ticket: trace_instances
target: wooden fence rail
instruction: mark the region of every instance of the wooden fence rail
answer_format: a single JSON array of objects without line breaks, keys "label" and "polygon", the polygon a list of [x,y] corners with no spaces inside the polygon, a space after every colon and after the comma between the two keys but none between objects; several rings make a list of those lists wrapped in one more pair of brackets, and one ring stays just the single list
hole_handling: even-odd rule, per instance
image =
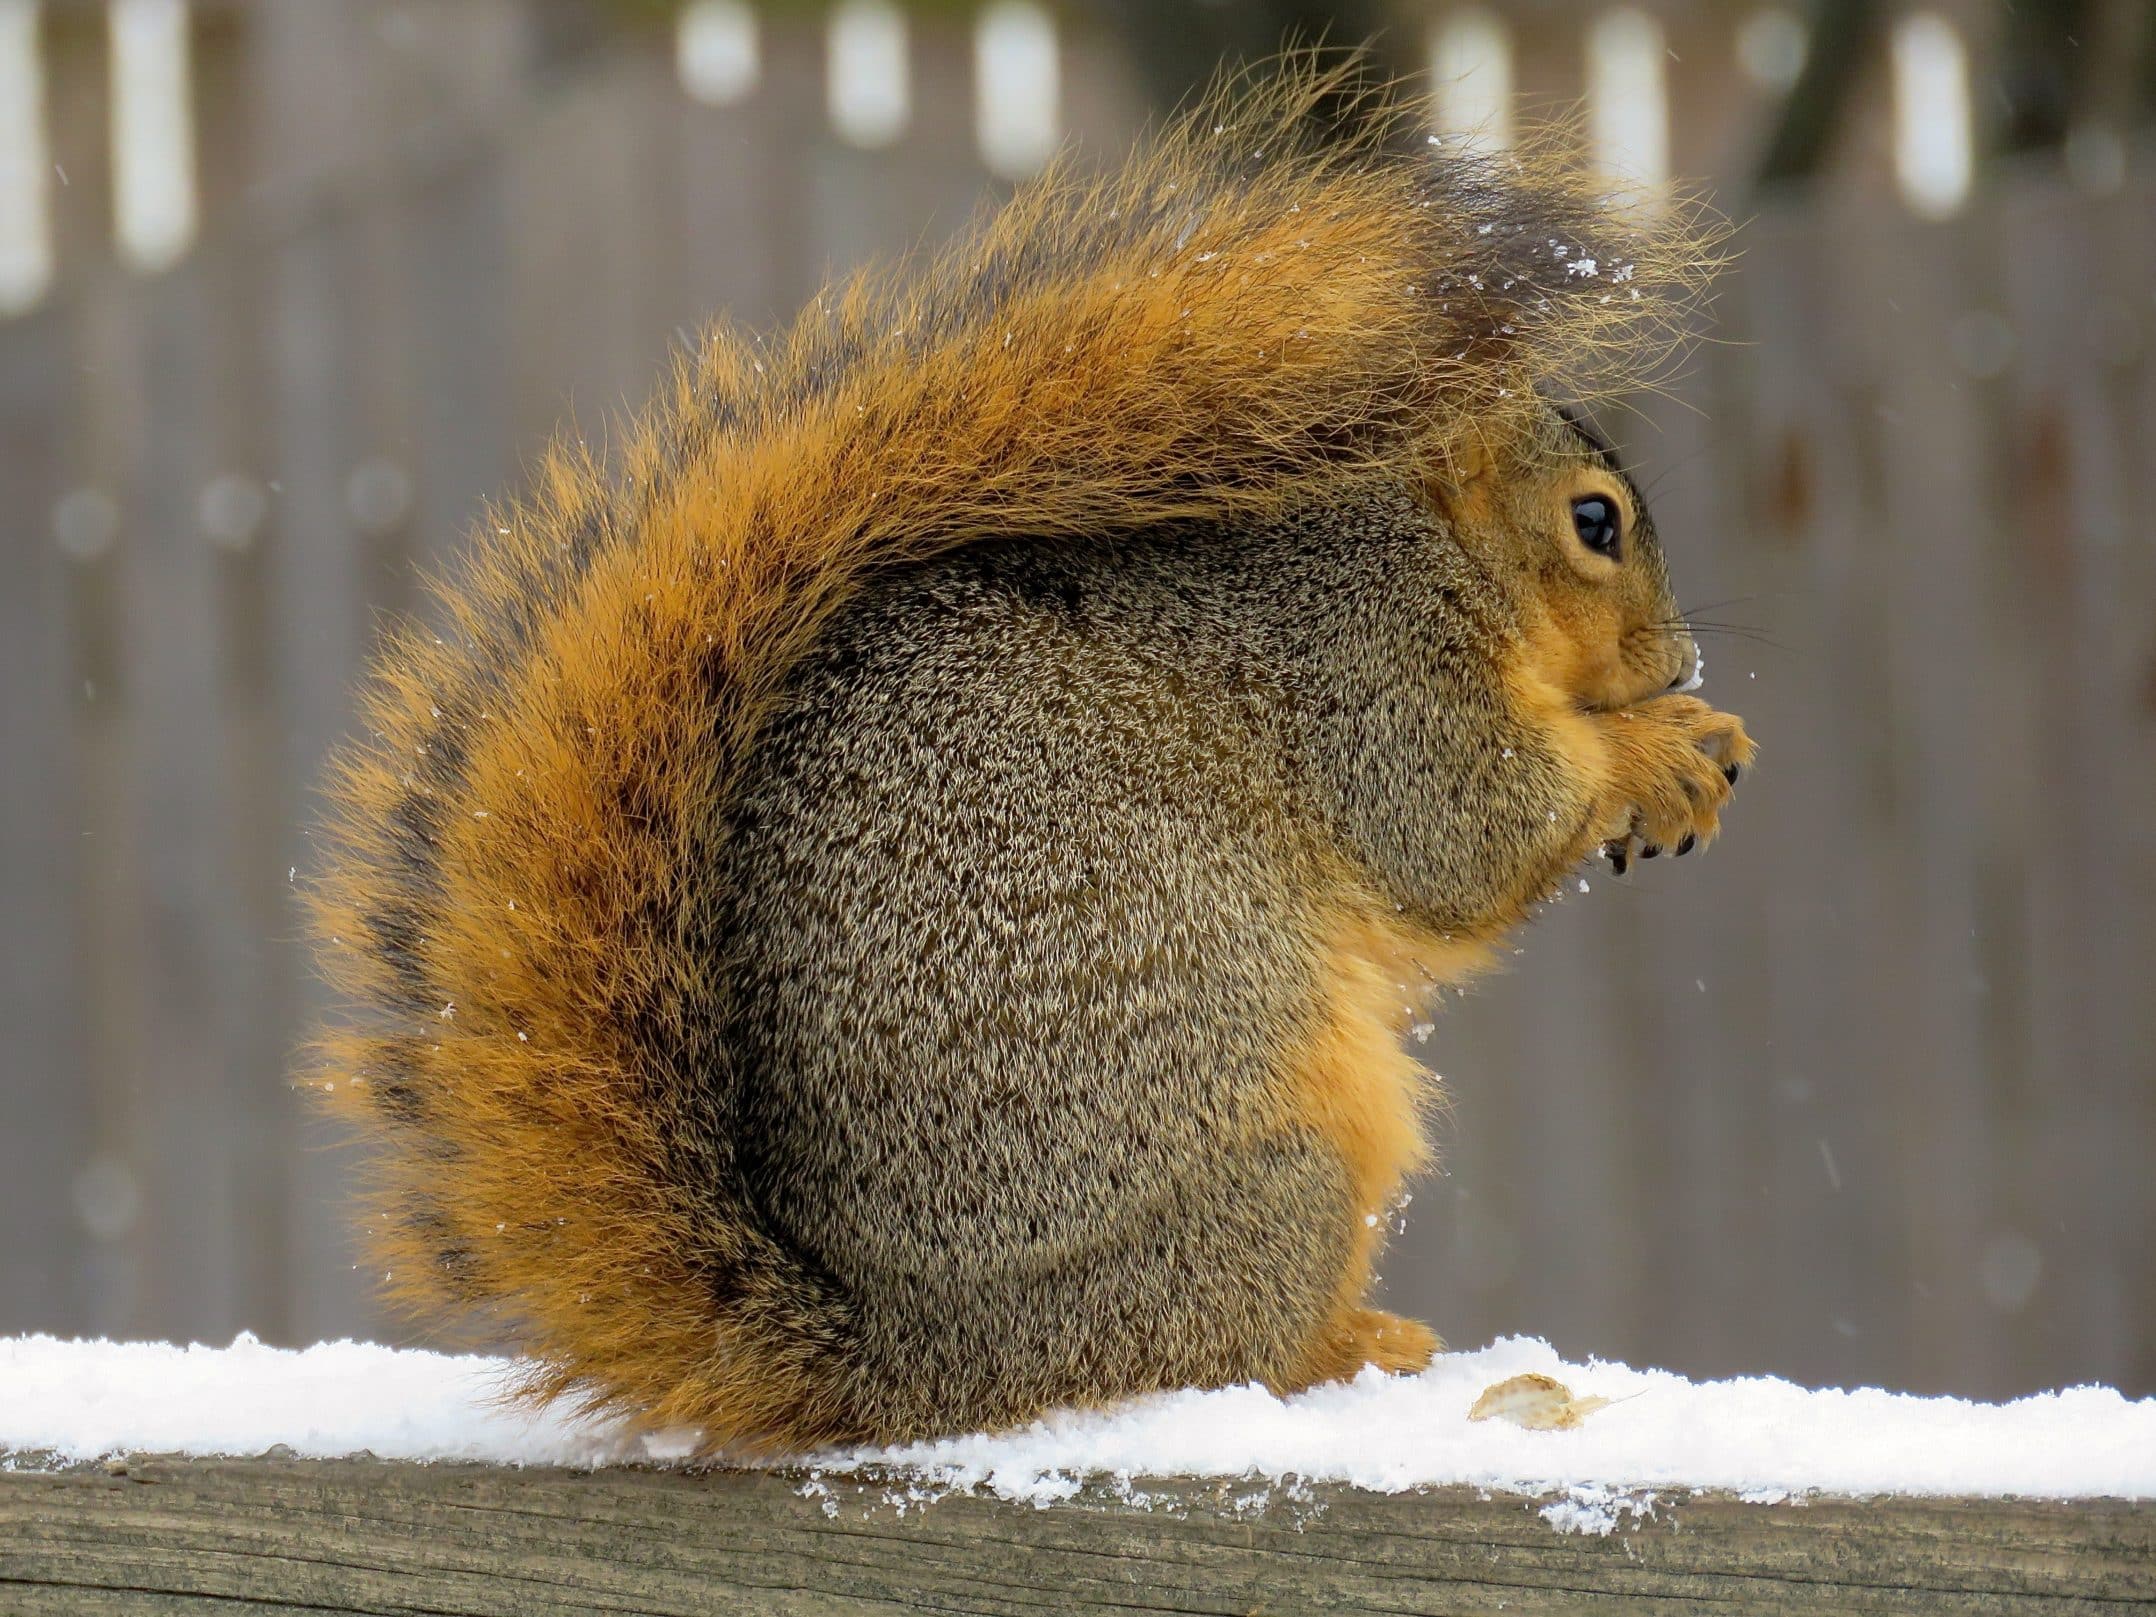
[{"label": "wooden fence rail", "polygon": [[1270,1487],[1237,1480],[1148,1479],[1039,1508],[961,1493],[926,1499],[904,1478],[745,1472],[507,1470],[471,1465],[135,1457],[94,1469],[0,1471],[0,1607],[24,1617],[320,1610],[455,1617],[533,1617],[594,1611],[830,1617],[908,1611],[989,1614],[1177,1613],[1277,1617],[1323,1612],[1623,1617],[1733,1610],[1754,1617],[1857,1613],[2088,1617],[2156,1604],[2156,1503],[1838,1499],[1768,1504],[1664,1491],[1603,1534],[1553,1528],[1545,1500],[1451,1488],[1379,1495],[1335,1486]]}]

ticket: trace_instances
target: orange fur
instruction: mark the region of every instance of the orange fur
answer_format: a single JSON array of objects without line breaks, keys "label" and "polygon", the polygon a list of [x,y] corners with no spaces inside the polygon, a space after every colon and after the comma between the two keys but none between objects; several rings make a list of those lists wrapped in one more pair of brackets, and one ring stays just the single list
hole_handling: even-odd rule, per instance
[{"label": "orange fur", "polygon": [[[1565,761],[1567,777],[1584,785],[1593,800],[1599,798],[1611,772],[1607,744],[1584,691],[1595,687],[1588,653],[1572,641],[1575,625],[1546,610],[1537,610],[1523,624],[1519,653],[1505,668],[1506,686],[1519,713],[1531,715]],[[1579,858],[1591,849],[1591,828],[1585,824],[1587,803],[1580,803]]]},{"label": "orange fur", "polygon": [[1597,842],[1620,842],[1635,835],[1646,845],[1683,852],[1710,842],[1718,832],[1721,806],[1729,799],[1736,772],[1753,763],[1757,750],[1740,720],[1690,696],[1665,696],[1651,703],[1594,716],[1602,740],[1603,782],[1591,833]]},{"label": "orange fur", "polygon": [[[1713,840],[1734,779],[1725,769],[1749,767],[1758,753],[1741,720],[1688,695],[1661,694],[1635,703],[1598,707],[1584,705],[1576,691],[1598,689],[1601,671],[1593,649],[1581,650],[1578,624],[1546,612],[1527,624],[1520,655],[1506,668],[1506,682],[1519,712],[1534,716],[1565,762],[1564,774],[1579,793],[1568,819],[1570,834],[1562,856],[1517,893],[1515,915],[1522,918],[1542,896],[1548,876],[1586,859],[1607,843],[1628,846],[1633,837],[1657,849],[1675,848],[1688,834],[1697,846]],[[1591,645],[1607,647],[1613,637],[1606,633]]]},{"label": "orange fur", "polygon": [[1437,1344],[1428,1329],[1363,1307],[1388,1224],[1406,1178],[1429,1161],[1422,1116],[1438,1099],[1437,1080],[1402,1047],[1404,1029],[1439,988],[1460,985],[1490,964],[1490,950],[1480,943],[1422,936],[1364,900],[1342,907],[1334,923],[1320,975],[1326,1002],[1322,1021],[1286,1063],[1281,1121],[1326,1139],[1347,1171],[1352,1206],[1360,1219],[1352,1258],[1339,1282],[1332,1321],[1311,1344],[1308,1355],[1288,1389],[1352,1374],[1366,1361],[1388,1369],[1419,1368]]}]

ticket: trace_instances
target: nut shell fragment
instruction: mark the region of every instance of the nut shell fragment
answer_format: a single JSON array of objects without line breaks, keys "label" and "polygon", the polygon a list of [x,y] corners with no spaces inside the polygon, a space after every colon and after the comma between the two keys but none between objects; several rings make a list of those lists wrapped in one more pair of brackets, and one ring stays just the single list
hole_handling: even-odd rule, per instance
[{"label": "nut shell fragment", "polygon": [[1470,1421],[1500,1419],[1530,1430],[1564,1430],[1578,1427],[1587,1415],[1607,1405],[1611,1400],[1598,1396],[1575,1397],[1564,1384],[1542,1373],[1525,1373],[1486,1387],[1468,1413]]}]

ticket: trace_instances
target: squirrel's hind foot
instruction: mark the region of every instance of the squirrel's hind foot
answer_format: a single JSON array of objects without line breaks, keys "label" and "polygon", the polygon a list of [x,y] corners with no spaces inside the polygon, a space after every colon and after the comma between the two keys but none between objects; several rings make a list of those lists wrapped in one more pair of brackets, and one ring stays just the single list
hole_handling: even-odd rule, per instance
[{"label": "squirrel's hind foot", "polygon": [[1368,1364],[1388,1374],[1416,1374],[1426,1368],[1441,1345],[1437,1336],[1421,1322],[1376,1309],[1356,1307],[1339,1314],[1322,1332],[1293,1383],[1274,1388],[1283,1396],[1325,1383],[1352,1379]]}]

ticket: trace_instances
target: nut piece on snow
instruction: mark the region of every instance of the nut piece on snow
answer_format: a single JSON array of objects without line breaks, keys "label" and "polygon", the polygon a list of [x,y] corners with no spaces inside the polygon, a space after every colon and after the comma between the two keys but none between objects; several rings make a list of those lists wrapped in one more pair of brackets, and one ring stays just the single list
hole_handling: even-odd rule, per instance
[{"label": "nut piece on snow", "polygon": [[1498,1418],[1531,1430],[1571,1429],[1579,1426],[1587,1415],[1611,1402],[1600,1395],[1576,1398],[1564,1384],[1544,1374],[1527,1373],[1504,1380],[1485,1389],[1468,1413],[1472,1422]]}]

